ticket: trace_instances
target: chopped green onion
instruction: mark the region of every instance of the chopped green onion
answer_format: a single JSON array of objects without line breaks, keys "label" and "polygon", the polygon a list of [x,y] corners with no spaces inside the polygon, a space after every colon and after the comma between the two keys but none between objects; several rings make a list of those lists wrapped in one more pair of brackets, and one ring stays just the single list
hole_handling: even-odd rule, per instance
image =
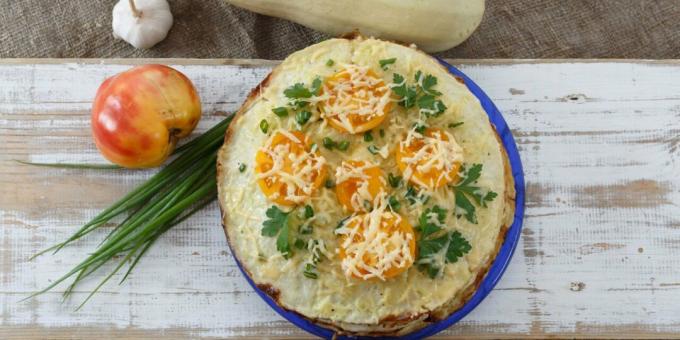
[{"label": "chopped green onion", "polygon": [[334,60],[330,59],[329,58],[326,62],[326,66],[330,67],[334,65]]},{"label": "chopped green onion", "polygon": [[385,133],[384,129],[380,129],[379,132],[380,137],[383,138],[384,138],[385,134]]},{"label": "chopped green onion", "polygon": [[388,176],[388,181],[390,185],[394,188],[396,188],[400,186],[402,180],[402,176],[396,176],[391,173],[389,173]]},{"label": "chopped green onion", "polygon": [[304,224],[306,225],[301,225],[301,227],[299,229],[299,233],[304,235],[308,235],[313,233],[313,226],[310,224]]},{"label": "chopped green onion", "polygon": [[344,218],[339,221],[335,228],[336,229],[338,229],[344,226],[344,223],[352,216],[348,216]]},{"label": "chopped green onion", "polygon": [[338,150],[343,151],[349,150],[348,149],[350,145],[350,142],[345,140],[341,142],[337,145]]},{"label": "chopped green onion", "polygon": [[393,212],[394,210],[395,212],[399,210],[401,205],[397,198],[394,196],[390,196],[388,202],[389,205]]},{"label": "chopped green onion", "polygon": [[313,95],[317,96],[320,95],[320,94],[322,83],[321,79],[318,77],[316,77],[313,81],[311,85],[310,90],[311,91]]},{"label": "chopped green onion", "polygon": [[327,149],[331,149],[336,146],[336,142],[329,137],[324,137],[322,141],[323,146],[327,148]]},{"label": "chopped green onion", "polygon": [[412,205],[419,201],[423,204],[426,204],[429,200],[430,197],[424,194],[419,193],[414,187],[410,186],[408,186],[407,190],[404,196],[411,205]]},{"label": "chopped green onion", "polygon": [[268,132],[269,128],[269,124],[266,119],[262,119],[259,125],[261,131],[266,134]]},{"label": "chopped green onion", "polygon": [[330,188],[328,189],[335,187],[335,184],[333,180],[329,179],[327,179],[324,184],[326,188]]},{"label": "chopped green onion", "polygon": [[247,166],[243,163],[240,163],[238,169],[240,173],[241,171],[241,173],[245,171],[246,167]]},{"label": "chopped green onion", "polygon": [[368,145],[368,151],[372,154],[374,155],[379,153],[379,148],[374,145],[370,145],[369,147]]},{"label": "chopped green onion", "polygon": [[279,117],[287,117],[288,115],[288,109],[285,107],[277,107],[273,109],[272,108],[273,113]]},{"label": "chopped green onion", "polygon": [[379,60],[379,64],[380,66],[383,70],[387,70],[387,66],[391,64],[394,64],[396,60],[396,58],[388,58],[390,59],[385,59]]},{"label": "chopped green onion", "polygon": [[313,279],[318,279],[318,273],[316,273],[316,266],[310,263],[307,263],[303,272],[303,275],[308,278]]},{"label": "chopped green onion", "polygon": [[304,249],[306,245],[306,242],[304,240],[300,239],[296,239],[294,246],[298,249]]},{"label": "chopped green onion", "polygon": [[369,142],[373,141],[373,137],[370,131],[369,131],[365,133],[364,134],[363,138],[365,142]]},{"label": "chopped green onion", "polygon": [[307,123],[311,117],[312,116],[311,112],[307,111],[301,111],[297,113],[296,114],[295,119],[298,124],[303,125]]},{"label": "chopped green onion", "polygon": [[305,205],[304,210],[304,216],[307,220],[308,219],[314,216],[314,212],[313,208],[309,205]]},{"label": "chopped green onion", "polygon": [[456,123],[452,123],[448,124],[449,129],[450,128],[454,128],[460,126],[464,124],[464,122],[454,122]]}]

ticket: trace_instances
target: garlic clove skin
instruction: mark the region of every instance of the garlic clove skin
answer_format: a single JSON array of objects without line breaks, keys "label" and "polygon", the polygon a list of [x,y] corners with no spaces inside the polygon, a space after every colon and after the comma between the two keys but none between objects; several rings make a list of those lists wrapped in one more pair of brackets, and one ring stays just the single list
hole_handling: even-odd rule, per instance
[{"label": "garlic clove skin", "polygon": [[140,14],[137,18],[130,5],[130,0],[121,0],[113,7],[112,18],[112,22],[113,36],[117,39],[121,39],[140,49],[147,49],[152,47],[165,38],[173,23],[173,18],[167,0],[135,0],[135,7]]}]

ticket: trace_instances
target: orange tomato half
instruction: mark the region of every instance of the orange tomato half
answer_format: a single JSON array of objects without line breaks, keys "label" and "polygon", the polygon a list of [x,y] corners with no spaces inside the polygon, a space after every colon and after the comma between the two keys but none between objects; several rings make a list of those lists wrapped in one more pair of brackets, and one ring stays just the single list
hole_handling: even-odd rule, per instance
[{"label": "orange tomato half", "polygon": [[[461,158],[455,158],[451,155],[459,151],[462,158],[462,150],[455,140],[450,140],[446,133],[442,130],[437,128],[427,128],[420,137],[413,137],[407,145],[405,141],[400,142],[397,148],[395,157],[397,165],[402,173],[406,174],[410,173],[409,181],[422,187],[432,190],[443,186],[454,181],[458,176],[458,172],[461,165]],[[449,158],[441,159],[435,159],[434,155],[442,152],[436,148],[441,148],[441,147],[449,149],[444,153]],[[427,139],[435,139],[444,143],[426,143]],[[422,155],[415,163],[407,161],[418,155]]]},{"label": "orange tomato half", "polygon": [[[407,219],[393,212],[386,212],[381,215],[381,219],[378,226],[378,232],[385,233],[390,237],[382,239],[381,245],[384,247],[387,253],[397,252],[402,260],[396,264],[392,264],[382,273],[382,277],[386,279],[394,277],[404,272],[413,265],[416,250],[415,237],[414,231]],[[351,241],[347,242],[350,232],[341,235],[340,240],[339,255],[341,259],[359,256],[353,249],[353,245],[362,243],[366,241],[367,233],[367,214],[362,214],[354,217],[347,222],[346,221],[348,230],[355,230],[356,232]],[[373,247],[364,251],[359,264],[355,267],[358,274],[353,272],[351,276],[357,278],[366,280],[375,278],[369,269],[373,269],[377,267],[379,259],[379,255]],[[404,243],[406,243],[406,249],[407,253],[404,253]]]},{"label": "orange tomato half", "polygon": [[258,184],[261,190],[269,200],[284,206],[294,206],[304,202],[315,193],[325,180],[326,174],[325,159],[316,151],[311,151],[309,140],[301,131],[285,132],[278,131],[272,135],[267,143],[257,153],[255,171],[258,177]]},{"label": "orange tomato half", "polygon": [[354,66],[349,66],[326,79],[324,93],[329,98],[321,102],[321,109],[327,122],[339,131],[355,134],[364,132],[373,129],[382,123],[391,109],[392,105],[389,88],[385,85],[384,81],[380,78],[371,69],[364,69]]},{"label": "orange tomato half", "polygon": [[359,211],[367,211],[363,200],[368,200],[371,205],[374,199],[385,190],[384,174],[381,169],[377,166],[360,161],[343,161],[340,167],[336,172],[336,178],[338,173],[351,173],[358,172],[358,176],[349,176],[346,180],[336,182],[336,195],[339,202],[346,211],[354,212]]}]

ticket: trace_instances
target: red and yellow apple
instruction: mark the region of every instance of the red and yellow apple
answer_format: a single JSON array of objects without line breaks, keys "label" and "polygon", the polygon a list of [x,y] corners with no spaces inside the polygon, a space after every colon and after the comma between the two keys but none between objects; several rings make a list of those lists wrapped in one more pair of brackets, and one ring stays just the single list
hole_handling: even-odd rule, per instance
[{"label": "red and yellow apple", "polygon": [[91,121],[93,137],[97,147],[104,157],[114,163],[127,168],[144,168],[157,166],[163,163],[173,151],[178,140],[189,135],[197,124],[201,116],[201,106],[199,97],[193,84],[185,75],[170,67],[162,65],[143,65],[131,69],[108,78],[100,85],[93,104]]}]

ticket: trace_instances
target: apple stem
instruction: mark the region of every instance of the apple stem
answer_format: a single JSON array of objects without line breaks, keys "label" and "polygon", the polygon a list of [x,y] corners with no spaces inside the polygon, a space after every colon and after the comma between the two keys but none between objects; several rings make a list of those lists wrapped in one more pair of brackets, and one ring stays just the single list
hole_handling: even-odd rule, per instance
[{"label": "apple stem", "polygon": [[134,0],[129,0],[129,4],[134,17],[136,18],[140,18],[142,14],[142,12],[138,10],[135,4]]}]

